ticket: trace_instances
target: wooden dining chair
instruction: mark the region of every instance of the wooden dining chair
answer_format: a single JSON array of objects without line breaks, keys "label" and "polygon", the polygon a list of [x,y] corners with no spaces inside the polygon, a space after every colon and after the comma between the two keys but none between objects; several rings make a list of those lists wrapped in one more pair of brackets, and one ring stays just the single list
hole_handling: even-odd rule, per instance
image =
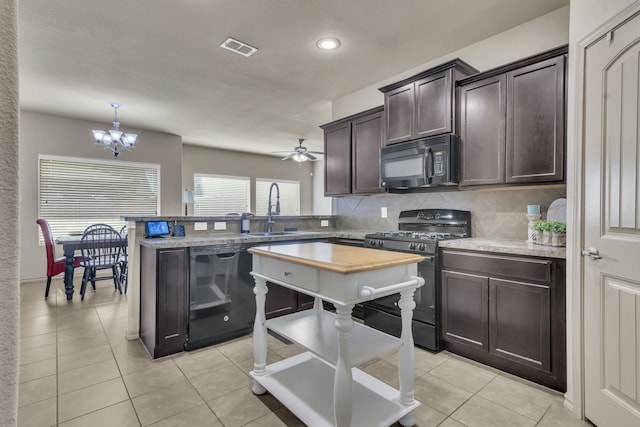
[{"label": "wooden dining chair", "polygon": [[[66,257],[56,257],[55,250],[55,245],[51,230],[48,221],[43,218],[39,218],[36,222],[40,227],[42,233],[46,251],[47,264],[46,267],[47,280],[45,292],[45,298],[48,298],[50,287],[52,277],[64,272],[66,267]],[[80,264],[82,260],[82,256],[74,256],[74,269],[81,265]]]},{"label": "wooden dining chair", "polygon": [[128,237],[127,225],[125,224],[120,231],[120,233],[123,243],[120,256],[120,261],[119,265],[120,271],[120,280],[121,286],[124,285],[124,293],[127,294],[128,284],[128,242],[127,235]]},{"label": "wooden dining chair", "polygon": [[[122,239],[119,233],[110,226],[103,224],[98,224],[90,226],[86,229],[81,240],[80,247],[83,259],[80,264],[84,268],[84,272],[81,287],[81,300],[84,300],[87,284],[90,281],[94,292],[96,288],[94,283],[98,280],[113,280],[115,288],[122,294],[119,271],[120,255],[122,247]],[[111,276],[97,276],[99,270],[111,270]]]}]

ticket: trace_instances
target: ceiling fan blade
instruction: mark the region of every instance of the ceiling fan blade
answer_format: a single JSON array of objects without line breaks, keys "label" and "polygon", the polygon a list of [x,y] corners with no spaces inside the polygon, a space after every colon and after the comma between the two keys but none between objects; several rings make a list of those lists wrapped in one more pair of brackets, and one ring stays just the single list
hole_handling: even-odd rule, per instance
[{"label": "ceiling fan blade", "polygon": [[323,155],[324,155],[324,152],[316,151],[308,151],[306,152],[316,154]]},{"label": "ceiling fan blade", "polygon": [[308,159],[312,161],[318,160],[316,159],[318,158],[314,156],[307,151],[308,152],[305,152],[299,153],[304,156]]},{"label": "ceiling fan blade", "polygon": [[291,153],[293,154],[289,154],[288,156],[281,158],[281,160],[286,160],[290,158],[291,158],[297,154],[298,153]]}]

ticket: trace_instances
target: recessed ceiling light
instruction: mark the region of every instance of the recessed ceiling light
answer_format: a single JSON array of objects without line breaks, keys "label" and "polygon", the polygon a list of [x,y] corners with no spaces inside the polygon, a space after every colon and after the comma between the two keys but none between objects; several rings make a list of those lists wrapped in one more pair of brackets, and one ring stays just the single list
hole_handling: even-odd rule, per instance
[{"label": "recessed ceiling light", "polygon": [[317,47],[323,50],[333,50],[337,49],[340,45],[340,40],[336,38],[328,37],[327,38],[323,38],[317,41]]}]

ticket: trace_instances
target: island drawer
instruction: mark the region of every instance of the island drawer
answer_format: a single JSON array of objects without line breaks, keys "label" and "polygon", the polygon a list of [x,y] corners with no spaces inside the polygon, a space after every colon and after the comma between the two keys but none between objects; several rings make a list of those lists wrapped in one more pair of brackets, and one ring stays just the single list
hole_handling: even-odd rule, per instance
[{"label": "island drawer", "polygon": [[260,268],[255,270],[266,276],[283,282],[290,283],[313,292],[317,292],[319,288],[319,278],[318,270],[306,266],[293,264],[289,262],[284,262],[276,259],[265,257],[260,257]]},{"label": "island drawer", "polygon": [[452,251],[444,249],[442,251],[442,269],[448,270],[467,271],[471,271],[475,273],[485,273],[494,277],[503,277],[513,279],[549,283],[551,282],[552,268],[552,261],[545,259],[537,259],[531,258],[469,252]]}]

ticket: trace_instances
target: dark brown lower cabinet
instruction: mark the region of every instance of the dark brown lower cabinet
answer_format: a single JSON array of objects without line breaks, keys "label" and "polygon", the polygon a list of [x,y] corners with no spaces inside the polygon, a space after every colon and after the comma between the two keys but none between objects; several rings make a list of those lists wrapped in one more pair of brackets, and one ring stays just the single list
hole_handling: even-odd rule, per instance
[{"label": "dark brown lower cabinet", "polygon": [[[284,287],[271,282],[267,282],[268,289],[265,306],[265,314],[267,319],[313,308],[314,302],[314,297]],[[364,318],[363,308],[361,304],[356,304],[352,312],[353,317],[360,319]],[[334,305],[323,300],[323,306],[324,310],[335,311]]]},{"label": "dark brown lower cabinet", "polygon": [[188,284],[188,257],[186,248],[168,249],[157,250],[141,246],[140,329],[140,338],[153,359],[182,351],[187,336]]},{"label": "dark brown lower cabinet", "polygon": [[288,314],[298,311],[298,293],[292,290],[274,283],[267,281],[267,286],[268,290],[266,295],[265,310],[266,319],[268,319]]},{"label": "dark brown lower cabinet", "polygon": [[490,331],[489,348],[490,353],[531,367],[542,371],[551,372],[551,337],[550,322],[551,318],[550,307],[550,287],[492,278],[489,282],[489,327]]},{"label": "dark brown lower cabinet", "polygon": [[464,344],[484,351],[488,350],[489,341],[488,330],[488,278],[471,274],[443,271],[441,275],[443,306],[447,308],[442,312],[442,329],[443,339]]},{"label": "dark brown lower cabinet", "polygon": [[565,307],[565,260],[559,259],[505,255],[492,253],[441,249],[442,270],[441,274],[442,296],[442,339],[444,349],[560,391],[566,391],[566,330]]}]

